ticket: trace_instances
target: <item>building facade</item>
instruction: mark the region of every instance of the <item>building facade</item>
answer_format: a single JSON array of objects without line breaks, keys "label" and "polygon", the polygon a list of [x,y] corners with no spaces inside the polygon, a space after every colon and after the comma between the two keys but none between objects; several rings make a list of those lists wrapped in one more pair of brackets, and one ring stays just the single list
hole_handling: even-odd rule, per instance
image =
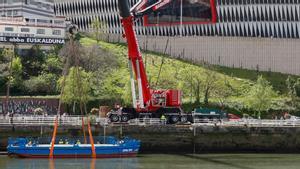
[{"label": "building facade", "polygon": [[41,18],[46,17],[44,18],[53,17],[54,15],[54,7],[53,0],[0,0],[0,13],[1,17],[22,17],[20,16],[34,17],[38,15]]},{"label": "building facade", "polygon": [[[169,36],[183,35],[186,36],[217,36],[240,37],[259,37],[282,38],[294,38],[298,39],[300,36],[300,0],[216,0],[217,23],[213,24],[192,24],[180,26],[181,25],[163,26],[152,26],[144,27],[141,20],[135,24],[138,35]],[[90,24],[94,19],[98,18],[108,25],[107,33],[119,34],[122,30],[119,19],[116,0],[55,0],[55,6],[56,14],[65,16],[71,19],[73,23],[77,24],[81,30],[85,31],[90,29]],[[136,0],[130,0],[132,5],[138,1]]]},{"label": "building facade", "polygon": [[0,42],[6,43],[43,44],[47,45],[56,44],[63,44],[65,37],[65,31],[67,24],[64,17],[55,16],[54,9],[54,4],[53,0],[0,0]]},{"label": "building facade", "polygon": [[[200,24],[178,25],[143,26],[142,21],[136,22],[136,29],[140,46],[143,49],[157,52],[166,53],[172,57],[190,61],[196,63],[208,63],[230,67],[266,71],[279,72],[291,74],[300,75],[300,50],[299,46],[300,42],[300,0],[216,0],[217,22],[212,24]],[[56,0],[54,7],[58,15],[63,15],[69,18],[73,23],[77,24],[82,31],[86,31],[90,30],[92,21],[98,18],[106,24],[108,28],[104,30],[110,35],[106,39],[111,42],[123,42],[122,33],[117,6],[117,0]],[[130,0],[131,5],[138,0]]]}]

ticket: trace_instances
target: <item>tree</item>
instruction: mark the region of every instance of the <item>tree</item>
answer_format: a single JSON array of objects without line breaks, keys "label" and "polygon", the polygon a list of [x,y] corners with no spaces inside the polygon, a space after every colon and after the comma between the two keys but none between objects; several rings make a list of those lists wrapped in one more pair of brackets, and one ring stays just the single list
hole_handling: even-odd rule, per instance
[{"label": "tree", "polygon": [[199,104],[201,98],[204,98],[204,104],[208,106],[209,99],[213,90],[214,90],[216,86],[217,76],[216,72],[209,69],[204,69],[200,67],[192,65],[187,65],[185,66],[181,65],[174,69],[179,69],[179,71],[175,70],[176,74],[175,76],[177,79],[177,75],[180,82],[178,87],[186,93],[189,93],[190,100],[191,102],[195,101],[196,104]]},{"label": "tree", "polygon": [[13,59],[15,54],[14,52],[14,48],[12,49],[6,49],[3,51],[3,55],[5,59],[4,60],[4,65],[5,65],[4,71],[7,75],[6,78],[7,76],[6,83],[6,110],[8,113],[8,105],[10,93],[11,82],[12,78],[12,71]]},{"label": "tree", "polygon": [[62,71],[62,67],[63,67],[61,59],[56,53],[58,53],[56,51],[52,50],[51,52],[47,53],[43,62],[40,62],[41,66],[41,69],[38,75],[34,76],[30,76],[29,79],[25,80],[24,82],[25,92],[28,94],[53,94],[57,94],[57,81],[59,78]]},{"label": "tree", "polygon": [[[69,74],[66,76],[64,90],[61,97],[63,102],[69,105],[73,103],[74,107],[77,103],[83,103],[84,107],[88,101],[91,100],[91,87],[90,83],[91,73],[89,73],[85,71],[80,67],[71,67],[69,71]],[[60,88],[62,88],[63,77],[59,79],[59,84]],[[80,112],[83,113],[82,106]]]},{"label": "tree", "polygon": [[290,76],[288,76],[288,78],[286,80],[286,84],[288,91],[288,95],[291,96],[295,94],[294,92],[296,91],[294,89],[295,79]]},{"label": "tree", "polygon": [[68,71],[64,69],[70,69],[68,68],[76,65],[80,66],[79,63],[75,63],[78,62],[80,62],[80,57],[84,56],[85,49],[83,47],[80,43],[80,42],[76,40],[70,40],[63,46],[59,52],[59,56],[61,57],[62,62],[64,65],[65,66],[63,71],[67,71],[65,73],[69,72]]},{"label": "tree", "polygon": [[33,95],[37,93],[42,94],[53,94],[53,92],[57,89],[53,88],[57,85],[53,84],[56,83],[56,77],[53,77],[56,75],[51,74],[47,74],[45,73],[38,76],[31,76],[30,79],[29,79],[24,82],[24,86],[26,90],[27,93]]},{"label": "tree", "polygon": [[62,60],[59,56],[54,53],[49,53],[47,56],[47,57],[44,64],[43,65],[43,72],[46,73],[50,73],[58,75],[62,73],[63,65]]},{"label": "tree", "polygon": [[189,93],[190,95],[190,101],[193,102],[193,97],[195,97],[195,103],[199,104],[200,103],[201,93],[201,85],[203,82],[203,76],[202,71],[200,71],[198,67],[194,66],[190,67],[186,67],[180,70],[182,71],[179,72],[179,76],[181,76],[181,81],[182,79],[183,84],[179,84],[180,88],[185,91],[183,92],[185,93]]},{"label": "tree", "polygon": [[226,101],[227,101],[229,97],[233,95],[234,90],[233,87],[228,80],[226,76],[224,76],[224,79],[217,84],[215,89],[213,90],[212,95],[218,99],[221,107],[223,108],[221,109],[224,109]]},{"label": "tree", "polygon": [[113,69],[109,76],[106,77],[103,82],[100,89],[101,94],[100,97],[105,99],[109,98],[108,99],[116,101],[121,101],[125,104],[130,104],[131,96],[130,80],[128,69],[115,69],[114,71]]},{"label": "tree", "polygon": [[91,83],[93,96],[98,97],[102,97],[103,95],[102,86],[107,76],[111,76],[111,72],[114,72],[115,69],[118,69],[119,65],[117,57],[112,53],[104,49],[103,49],[97,45],[86,47],[84,48],[85,52],[81,58],[81,66],[86,70],[90,72],[92,72]]},{"label": "tree", "polygon": [[98,44],[101,39],[102,34],[104,34],[105,25],[98,19],[100,18],[95,18],[97,19],[93,20],[91,26],[92,24],[92,29],[94,38],[98,41],[97,42]]},{"label": "tree", "polygon": [[12,86],[13,86],[20,89],[22,85],[23,82],[22,77],[23,69],[23,65],[22,65],[20,57],[15,57],[12,62],[11,75],[11,82]]},{"label": "tree", "polygon": [[6,49],[2,50],[0,57],[0,77],[1,81],[4,80],[2,81],[7,81],[7,79],[10,73],[9,74],[10,61],[13,56],[13,51],[14,50],[6,48],[8,49]]},{"label": "tree", "polygon": [[300,78],[298,78],[294,85],[295,94],[296,94],[299,99],[300,97]]},{"label": "tree", "polygon": [[107,50],[102,48],[98,45],[91,45],[93,46],[88,46],[81,48],[85,51],[79,56],[80,58],[80,66],[82,66],[85,70],[90,71],[94,71],[101,70],[104,72],[106,72],[117,67],[118,67],[119,63],[118,64],[117,56],[111,52]]},{"label": "tree", "polygon": [[49,52],[50,54],[58,56],[60,51],[63,47],[63,45],[61,44],[55,44],[57,45],[53,45]]},{"label": "tree", "polygon": [[270,83],[261,76],[259,76],[255,85],[252,86],[250,90],[247,94],[246,98],[246,102],[247,106],[258,112],[257,117],[260,118],[261,116],[261,112],[263,111],[267,111],[271,108],[272,102],[272,98],[276,96],[277,96],[277,94],[273,89],[273,87],[269,84]]},{"label": "tree", "polygon": [[300,78],[296,79],[291,77],[292,76],[288,76],[288,79],[287,77],[286,83],[288,91],[288,96],[291,98],[292,106],[296,108],[300,108]]},{"label": "tree", "polygon": [[203,86],[204,98],[204,104],[207,105],[208,105],[211,92],[216,87],[216,83],[217,79],[216,73],[215,71],[211,71],[208,69],[209,70],[205,70],[205,77],[202,88]]},{"label": "tree", "polygon": [[43,65],[45,62],[46,57],[45,56],[44,52],[41,49],[39,45],[35,45],[26,52],[21,58],[22,63],[24,70],[24,77],[27,79],[31,78],[29,77],[32,76],[38,76],[43,70]]}]

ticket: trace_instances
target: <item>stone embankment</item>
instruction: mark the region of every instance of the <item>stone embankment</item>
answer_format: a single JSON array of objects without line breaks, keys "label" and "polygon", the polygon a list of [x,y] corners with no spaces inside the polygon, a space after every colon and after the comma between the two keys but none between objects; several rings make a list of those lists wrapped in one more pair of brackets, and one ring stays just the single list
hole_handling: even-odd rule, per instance
[{"label": "stone embankment", "polygon": [[[120,135],[133,137],[141,140],[142,144],[141,151],[143,153],[196,153],[219,152],[253,152],[300,153],[300,128],[290,127],[230,127],[208,126],[200,126],[196,127],[188,126],[168,126],[111,126],[104,128],[101,126],[93,126],[94,135],[103,135],[105,131],[106,135],[120,136]],[[27,136],[51,136],[52,131],[52,127],[13,127],[2,127],[0,130],[0,140],[1,150],[5,150],[8,137]],[[82,136],[81,130],[75,129],[60,128],[59,135],[78,136]]]}]

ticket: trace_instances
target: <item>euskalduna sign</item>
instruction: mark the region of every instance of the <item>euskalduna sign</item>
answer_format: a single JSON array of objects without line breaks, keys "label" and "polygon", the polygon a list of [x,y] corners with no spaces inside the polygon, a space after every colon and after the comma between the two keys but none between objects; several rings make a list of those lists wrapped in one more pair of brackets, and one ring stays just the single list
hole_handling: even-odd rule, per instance
[{"label": "euskalduna sign", "polygon": [[44,38],[28,37],[14,37],[0,36],[0,42],[15,43],[24,43],[41,44],[63,44],[65,43],[65,39],[49,38]]}]

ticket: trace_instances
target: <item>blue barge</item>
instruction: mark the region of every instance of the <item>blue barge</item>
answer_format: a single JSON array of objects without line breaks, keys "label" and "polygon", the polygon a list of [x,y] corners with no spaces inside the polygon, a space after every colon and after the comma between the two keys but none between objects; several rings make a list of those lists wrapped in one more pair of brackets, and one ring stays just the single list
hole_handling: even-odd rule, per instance
[{"label": "blue barge", "polygon": [[[140,141],[135,139],[127,138],[121,139],[119,140],[114,137],[106,137],[105,143],[100,143],[98,140],[93,146],[90,144],[82,144],[74,141],[69,143],[67,142],[58,144],[55,141],[53,152],[53,158],[92,158],[93,147],[95,151],[96,158],[114,158],[131,157],[135,157],[139,151],[140,145]],[[37,141],[32,140],[28,138],[9,138],[7,150],[9,155],[14,156],[26,158],[49,158],[51,144],[41,144]]]}]

